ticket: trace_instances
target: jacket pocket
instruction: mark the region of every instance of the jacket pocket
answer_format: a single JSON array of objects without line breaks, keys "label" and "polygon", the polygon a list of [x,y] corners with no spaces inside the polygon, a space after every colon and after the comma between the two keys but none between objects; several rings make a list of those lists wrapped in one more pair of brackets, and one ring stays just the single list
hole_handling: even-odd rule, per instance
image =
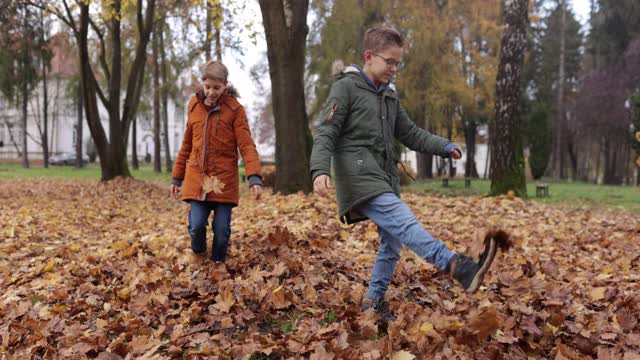
[{"label": "jacket pocket", "polygon": [[380,174],[381,169],[375,158],[368,149],[360,147],[361,148],[346,149],[334,154],[335,166],[336,172],[352,176],[362,176]]}]

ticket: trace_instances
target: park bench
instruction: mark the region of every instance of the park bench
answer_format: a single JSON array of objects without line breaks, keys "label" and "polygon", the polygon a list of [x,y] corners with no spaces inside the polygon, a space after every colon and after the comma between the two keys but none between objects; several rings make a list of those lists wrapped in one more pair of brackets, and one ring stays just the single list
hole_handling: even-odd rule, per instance
[{"label": "park bench", "polygon": [[548,184],[540,183],[538,184],[536,184],[536,197],[540,198],[543,197],[549,197],[549,188]]},{"label": "park bench", "polygon": [[[464,180],[464,184],[465,188],[470,188],[471,186],[471,178],[465,178]],[[442,178],[442,186],[444,187],[448,187],[449,185],[449,178]]]}]

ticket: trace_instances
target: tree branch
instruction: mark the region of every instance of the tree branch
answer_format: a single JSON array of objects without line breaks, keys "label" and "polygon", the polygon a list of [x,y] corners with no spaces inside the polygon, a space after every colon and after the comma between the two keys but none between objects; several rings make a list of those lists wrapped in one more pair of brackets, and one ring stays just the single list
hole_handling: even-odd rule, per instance
[{"label": "tree branch", "polygon": [[75,25],[72,18],[70,19],[66,18],[57,8],[49,7],[42,3],[38,3],[31,1],[27,1],[26,4],[42,10],[47,11],[51,13],[68,26],[76,33]]},{"label": "tree branch", "polygon": [[101,65],[107,79],[111,77],[107,62],[106,61],[106,48],[103,34],[102,33],[95,22],[90,18],[89,19],[89,23],[93,29],[96,33],[100,41],[101,50],[100,59]]}]

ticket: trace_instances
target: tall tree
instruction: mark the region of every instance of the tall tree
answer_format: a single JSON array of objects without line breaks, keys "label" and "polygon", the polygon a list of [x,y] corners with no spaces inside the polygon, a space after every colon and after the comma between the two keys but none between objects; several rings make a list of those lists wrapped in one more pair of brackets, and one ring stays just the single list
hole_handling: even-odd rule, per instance
[{"label": "tall tree", "polygon": [[76,150],[75,148],[76,156],[76,161],[75,168],[81,168],[85,165],[82,160],[83,158],[83,107],[83,93],[81,86],[81,82],[78,81],[77,88],[77,96],[76,100],[77,110],[77,122],[75,126],[76,128]]},{"label": "tall tree", "polygon": [[630,109],[632,118],[631,137],[632,148],[635,150],[635,166],[636,186],[640,185],[640,94],[635,94],[630,100]]},{"label": "tall tree", "polygon": [[162,112],[161,116],[163,132],[163,142],[165,153],[165,168],[167,173],[171,173],[173,164],[171,157],[169,137],[168,120],[168,111],[169,85],[166,50],[164,44],[165,30],[166,26],[165,19],[163,16],[158,33],[159,38],[160,56],[160,61],[162,85],[160,89],[161,100],[162,106],[161,105]]},{"label": "tall tree", "polygon": [[597,56],[596,63],[600,66],[618,62],[621,58],[628,46],[640,32],[640,7],[637,0],[598,0],[595,12],[591,22],[592,28],[590,32],[590,42],[589,47],[593,47],[592,52]]},{"label": "tall tree", "polygon": [[[85,112],[88,125],[99,155],[102,175],[102,180],[109,180],[119,176],[131,176],[128,166],[126,156],[130,126],[136,115],[142,87],[147,54],[146,48],[152,31],[155,6],[155,0],[147,0],[146,5],[140,0],[136,0],[135,5],[128,3],[126,9],[133,13],[123,12],[121,0],[115,0],[108,3],[100,10],[90,11],[91,2],[79,1],[69,5],[69,0],[62,0],[61,8],[45,2],[37,3],[39,7],[45,8],[63,21],[72,31],[78,44],[79,59]],[[133,60],[129,68],[129,75],[123,74],[122,37],[122,25],[127,20],[132,21],[137,31],[137,39],[131,41],[134,51]],[[92,60],[93,53],[90,49],[89,28],[96,34],[99,46],[98,55],[101,73],[95,72]],[[108,136],[102,124],[98,107],[98,97],[108,111]],[[127,79],[124,100],[122,94],[123,78]],[[104,79],[107,91],[103,91],[100,79]],[[97,13],[102,16],[97,19],[91,17]],[[79,9],[78,15],[73,9]]]},{"label": "tall tree", "polygon": [[[526,91],[526,95],[522,102],[524,107],[531,111],[549,108],[548,119],[541,117],[542,113],[538,112],[536,116],[529,117],[529,120],[544,121],[552,125],[552,161],[546,173],[560,177],[567,177],[569,165],[573,170],[571,174],[576,174],[576,163],[571,155],[575,153],[575,143],[580,140],[576,134],[575,123],[570,110],[576,95],[578,80],[581,75],[583,37],[581,33],[581,25],[564,0],[546,2],[547,7],[538,6],[534,18],[541,19],[531,24],[529,40],[529,51],[525,68],[523,87]],[[534,143],[541,144],[542,139],[533,139],[534,133],[528,133],[529,146]],[[546,126],[546,124],[529,124],[528,129],[533,130]],[[539,158],[540,154],[535,154],[538,164],[550,162]]]},{"label": "tall tree", "polygon": [[34,82],[35,76],[35,70],[33,67],[31,50],[32,48],[31,40],[33,37],[33,28],[29,22],[31,15],[29,5],[23,3],[22,36],[20,54],[20,88],[22,112],[22,126],[21,133],[22,141],[22,165],[25,169],[30,167],[28,152],[28,134],[27,130],[28,124],[28,103],[30,91]]},{"label": "tall tree", "polygon": [[159,35],[161,31],[159,21],[155,23],[155,29],[152,40],[152,75],[153,109],[153,141],[154,145],[153,164],[154,172],[161,173],[161,160],[160,156],[161,152],[160,133],[160,80],[159,49]]},{"label": "tall tree", "polygon": [[39,127],[40,136],[40,140],[43,156],[43,164],[46,169],[49,165],[49,143],[48,145],[49,117],[48,74],[49,70],[51,55],[47,46],[46,46],[48,38],[47,31],[51,24],[45,24],[46,18],[44,10],[40,10],[38,15],[39,21],[40,19],[37,29],[39,41],[38,46],[40,65],[40,80],[42,84],[43,96],[43,105],[42,109],[43,119],[43,123],[41,127]]},{"label": "tall tree", "polygon": [[592,161],[591,167],[585,170],[590,180],[612,184],[622,184],[625,178],[629,178],[627,162],[630,153],[629,130],[631,123],[630,113],[625,107],[630,97],[637,93],[640,80],[640,36],[634,41],[629,44],[628,49],[618,63],[607,65],[591,72],[583,79],[576,100],[576,104],[573,110],[576,118],[580,119],[579,128],[579,137],[589,138],[592,142],[586,143],[581,143],[579,149],[579,163]]},{"label": "tall tree", "polygon": [[288,194],[300,191],[307,193],[313,189],[309,175],[309,160],[312,142],[306,110],[304,90],[304,76],[306,37],[309,30],[307,24],[308,0],[260,0],[260,5],[267,43],[267,52],[272,88],[273,104],[276,132],[276,177],[273,192]]},{"label": "tall tree", "polygon": [[503,13],[504,23],[506,27],[503,34],[500,49],[500,60],[496,82],[496,112],[495,123],[491,135],[491,195],[505,194],[509,191],[514,191],[520,197],[527,197],[522,144],[521,123],[519,111],[521,89],[520,84],[524,58],[524,54],[527,42],[526,32],[528,25],[528,0],[505,0],[503,6]]},{"label": "tall tree", "polygon": [[558,71],[556,107],[556,128],[553,145],[554,151],[554,169],[553,173],[554,177],[559,178],[563,177],[564,161],[566,150],[565,152],[567,141],[566,136],[567,128],[566,123],[565,100],[565,81],[566,27],[566,14],[567,12],[565,0],[560,0],[559,4],[561,16],[559,36],[560,40],[559,58]]}]

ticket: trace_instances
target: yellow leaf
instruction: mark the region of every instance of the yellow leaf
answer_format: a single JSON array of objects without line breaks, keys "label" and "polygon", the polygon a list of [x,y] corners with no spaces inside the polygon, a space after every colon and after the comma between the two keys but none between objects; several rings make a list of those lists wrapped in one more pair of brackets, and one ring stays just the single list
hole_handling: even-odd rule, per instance
[{"label": "yellow leaf", "polygon": [[49,310],[49,307],[46,305],[39,309],[39,311],[38,314],[41,319],[51,319],[52,317],[52,315]]},{"label": "yellow leaf", "polygon": [[118,291],[118,297],[119,297],[124,300],[128,299],[130,295],[130,292],[129,288],[125,287]]},{"label": "yellow leaf", "polygon": [[393,360],[412,360],[416,358],[413,354],[407,351],[403,350],[402,350],[394,353],[391,358]]},{"label": "yellow leaf", "polygon": [[128,241],[125,239],[122,240],[116,243],[112,243],[111,246],[113,249],[118,250],[122,249],[128,246]]},{"label": "yellow leaf", "polygon": [[211,350],[207,344],[205,344],[202,348],[200,352],[200,354],[206,355],[210,355],[211,354]]},{"label": "yellow leaf", "polygon": [[280,286],[273,290],[272,293],[274,294],[282,290],[283,288],[283,287],[281,284]]},{"label": "yellow leaf", "polygon": [[222,192],[222,191],[225,186],[225,184],[220,181],[216,176],[211,176],[205,175],[203,179],[203,183],[202,186],[205,193],[213,192],[217,194]]},{"label": "yellow leaf", "polygon": [[9,233],[9,237],[11,238],[15,237],[15,227],[12,226],[10,229]]},{"label": "yellow leaf", "polygon": [[56,258],[52,259],[43,267],[42,271],[43,273],[50,272],[52,271],[56,263]]},{"label": "yellow leaf", "polygon": [[121,255],[124,257],[128,257],[132,255],[136,252],[137,246],[138,245],[134,244],[122,251]]},{"label": "yellow leaf", "polygon": [[430,323],[425,323],[420,326],[420,330],[424,332],[428,332],[434,330],[434,326]]},{"label": "yellow leaf", "polygon": [[558,328],[554,326],[549,323],[546,323],[545,326],[545,331],[546,329],[549,333],[550,332],[555,335],[558,330]]},{"label": "yellow leaf", "polygon": [[598,287],[591,290],[590,294],[591,300],[596,301],[598,301],[604,299],[604,296],[606,288],[602,287]]},{"label": "yellow leaf", "polygon": [[638,131],[637,133],[636,131],[635,137],[638,142],[640,142],[640,131]]}]

